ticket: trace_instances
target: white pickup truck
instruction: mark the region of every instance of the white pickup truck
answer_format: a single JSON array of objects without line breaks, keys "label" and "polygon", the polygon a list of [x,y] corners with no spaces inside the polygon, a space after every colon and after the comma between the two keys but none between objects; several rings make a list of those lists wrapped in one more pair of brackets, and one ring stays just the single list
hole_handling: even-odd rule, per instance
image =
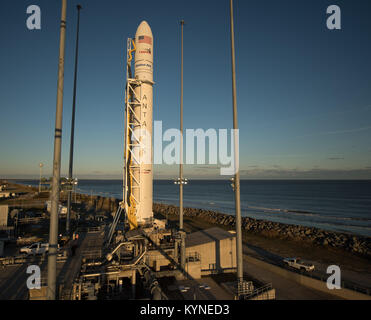
[{"label": "white pickup truck", "polygon": [[313,271],[314,269],[314,265],[303,261],[299,258],[286,258],[282,260],[284,261],[283,262],[289,266],[296,269],[306,271]]},{"label": "white pickup truck", "polygon": [[49,244],[48,243],[44,243],[38,242],[37,243],[33,243],[32,245],[20,248],[19,252],[22,254],[31,255],[35,255],[47,253],[49,248]]}]

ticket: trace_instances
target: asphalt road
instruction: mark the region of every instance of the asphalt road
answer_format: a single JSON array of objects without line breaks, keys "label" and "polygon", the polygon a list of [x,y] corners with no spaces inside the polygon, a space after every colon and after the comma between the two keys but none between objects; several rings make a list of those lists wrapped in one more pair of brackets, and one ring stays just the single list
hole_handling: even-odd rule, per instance
[{"label": "asphalt road", "polygon": [[[0,267],[0,300],[24,300],[28,299],[27,278],[31,275],[26,273],[28,265],[40,265],[42,284],[47,282],[47,257],[41,264],[40,257],[36,256],[37,257],[30,257],[28,262],[20,265]],[[65,261],[57,261],[57,271],[58,283],[63,283],[69,287],[71,287],[74,277],[80,266],[80,246],[77,250],[75,256],[71,257],[71,256]],[[80,238],[80,244],[84,242],[85,235],[83,234]]]},{"label": "asphalt road", "polygon": [[[39,265],[41,270],[41,275],[42,281],[47,278],[47,260],[45,260],[40,266],[37,261],[19,265],[2,267],[0,270],[0,300],[28,300],[27,278],[31,275],[26,273],[28,265]],[[65,262],[57,262],[57,277],[63,269]]]},{"label": "asphalt road", "polygon": [[272,283],[273,288],[276,290],[276,299],[279,300],[334,300],[339,299],[331,294],[328,294],[309,288],[294,281],[283,277],[273,272],[264,269],[259,266],[255,265],[249,261],[248,262],[245,257],[244,262],[244,272],[251,276],[251,277],[260,281],[264,283]]},{"label": "asphalt road", "polygon": [[[267,251],[263,249],[246,243],[243,247],[244,253],[258,259],[266,262],[283,268],[292,272],[301,273],[302,272],[292,268],[283,263],[283,258],[288,258]],[[371,293],[371,281],[370,277],[366,274],[361,274],[342,268],[342,285],[349,289],[356,290],[360,290],[361,293],[366,293],[367,288]],[[315,266],[315,270],[310,272],[304,272],[304,275],[311,276],[315,278],[323,281],[329,277],[329,274],[326,273],[328,265],[323,264],[316,261],[310,261],[306,261],[311,263]]]},{"label": "asphalt road", "polygon": [[[176,299],[193,300],[233,300],[233,295],[232,295],[219,285],[212,279],[208,277],[200,279],[196,280],[187,280],[177,281],[177,286],[183,286],[187,288],[186,292],[180,292],[181,296]],[[208,289],[204,289],[202,285],[208,285]],[[178,287],[175,289],[178,290]]]}]

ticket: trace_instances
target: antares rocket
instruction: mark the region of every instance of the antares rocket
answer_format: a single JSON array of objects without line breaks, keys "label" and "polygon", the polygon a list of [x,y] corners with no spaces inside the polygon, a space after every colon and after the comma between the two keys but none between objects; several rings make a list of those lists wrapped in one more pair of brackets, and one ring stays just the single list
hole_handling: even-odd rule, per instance
[{"label": "antares rocket", "polygon": [[[153,101],[153,37],[151,29],[147,22],[143,20],[136,31],[135,39],[128,39],[127,58],[127,81],[125,101],[126,106],[125,137],[125,154],[124,183],[124,199],[123,203],[127,219],[131,229],[141,226],[151,225],[153,220],[152,204],[153,200],[152,141]],[[134,77],[132,76],[131,67],[132,55],[133,51],[135,56],[134,67]]]}]

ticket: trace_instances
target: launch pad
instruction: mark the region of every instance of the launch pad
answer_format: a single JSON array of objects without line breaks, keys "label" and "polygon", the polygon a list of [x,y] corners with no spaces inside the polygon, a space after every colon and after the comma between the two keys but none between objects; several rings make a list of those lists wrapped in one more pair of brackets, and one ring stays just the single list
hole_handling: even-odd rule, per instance
[{"label": "launch pad", "polygon": [[[236,234],[217,228],[198,231],[188,235],[181,229],[168,226],[166,221],[154,218],[152,210],[153,201],[152,140],[153,105],[153,35],[148,23],[144,21],[138,27],[135,38],[127,40],[126,62],[125,113],[123,191],[123,199],[114,215],[111,223],[102,229],[88,233],[95,245],[84,252],[79,273],[73,282],[70,299],[146,299],[161,300],[169,298],[160,287],[160,278],[172,278],[179,282],[194,283],[189,286],[181,286],[180,292],[188,292],[192,286],[195,295],[197,283],[203,276],[225,273],[235,273],[237,268],[236,247]],[[244,294],[250,294],[255,290],[251,284],[244,287]],[[242,292],[240,287],[229,295],[235,298],[240,296]],[[96,247],[102,248],[97,254]]]},{"label": "launch pad", "polygon": [[[131,298],[136,298],[136,278],[140,277],[145,296],[159,300],[164,298],[155,275],[166,265],[166,275],[177,274],[177,278],[185,278],[185,271],[177,268],[179,253],[179,243],[183,240],[177,231],[166,228],[164,221],[153,219],[152,204],[153,182],[152,159],[153,71],[153,37],[151,29],[145,20],[139,26],[134,39],[128,38],[127,43],[126,62],[125,117],[123,190],[123,200],[114,216],[111,224],[104,234],[104,254],[94,259],[84,259],[81,267],[80,276],[75,281],[73,287],[73,298],[82,299],[83,295],[91,299],[96,299],[103,291],[107,298],[122,293],[125,280],[130,280],[132,291]],[[134,54],[134,73],[132,66]]]}]

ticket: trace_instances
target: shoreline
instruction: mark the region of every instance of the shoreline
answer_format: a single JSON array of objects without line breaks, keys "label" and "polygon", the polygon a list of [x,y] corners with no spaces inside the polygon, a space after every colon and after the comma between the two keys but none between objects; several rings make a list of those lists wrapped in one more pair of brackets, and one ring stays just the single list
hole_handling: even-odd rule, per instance
[{"label": "shoreline", "polygon": [[[271,239],[289,240],[290,241],[303,244],[344,250],[355,255],[371,259],[371,237],[362,236],[349,233],[324,230],[314,227],[309,227],[298,225],[281,223],[262,219],[258,219],[247,217],[241,217],[242,229],[243,233],[256,234]],[[209,210],[197,208],[184,207],[184,216],[194,218],[200,219],[206,222],[226,227],[231,229],[235,227],[235,217],[230,214]],[[119,204],[120,200],[113,197],[108,197],[96,195],[91,195],[80,193],[76,193],[76,199],[84,203],[90,208],[96,211],[104,211],[110,214],[116,211]],[[164,217],[168,215],[179,216],[179,207],[174,205],[154,202],[153,207],[154,214],[159,214]],[[35,192],[37,188],[11,182],[11,185],[15,186]],[[60,200],[65,201],[63,193]]]},{"label": "shoreline", "polygon": [[[324,230],[318,228],[287,224],[280,223],[246,217],[242,217],[242,231],[250,233],[259,234],[268,238],[277,238],[283,240],[287,240],[326,247],[338,248],[364,257],[371,258],[371,237],[365,237],[346,233],[342,233]],[[198,218],[214,224],[230,227],[235,227],[235,216],[208,210],[184,207],[184,216]],[[154,213],[159,213],[166,216],[166,214],[179,215],[179,210],[178,206],[154,203],[153,208]]]},{"label": "shoreline", "polygon": [[[257,196],[258,201],[252,200],[252,204],[245,201],[241,202],[242,216],[260,220],[276,222],[291,225],[298,225],[309,228],[315,228],[330,232],[350,234],[361,237],[371,237],[370,212],[366,202],[360,202],[360,207],[358,210],[358,202],[350,200],[345,203],[348,209],[343,209],[344,206],[335,201],[337,197],[330,197],[328,200],[317,202],[310,194],[303,197],[304,202],[293,200],[283,200],[278,203],[267,198],[276,188],[271,192],[264,192],[261,199]],[[230,195],[226,196],[219,194],[222,186],[216,184],[217,197],[212,195],[209,197],[199,196],[198,194],[190,193],[188,198],[184,200],[184,206],[197,209],[213,211],[224,214],[234,215],[234,203]],[[103,184],[96,180],[90,184],[86,180],[81,180],[81,184],[76,191],[82,194],[122,199],[122,186],[102,180]],[[164,185],[160,180],[157,188],[154,180],[154,186],[157,196],[154,197],[153,202],[162,204],[179,206],[177,195],[172,191],[168,189],[167,183]],[[24,180],[19,182],[26,185],[30,183],[33,186],[38,187],[38,182],[35,180]],[[369,195],[363,192],[360,201]],[[371,189],[371,184],[367,184],[366,190]],[[203,184],[195,186],[202,189]],[[308,191],[313,188],[310,183]],[[333,187],[325,188],[331,191]],[[352,196],[358,193],[353,192]],[[256,186],[260,188],[260,184]],[[303,187],[307,187],[306,183]]]}]

